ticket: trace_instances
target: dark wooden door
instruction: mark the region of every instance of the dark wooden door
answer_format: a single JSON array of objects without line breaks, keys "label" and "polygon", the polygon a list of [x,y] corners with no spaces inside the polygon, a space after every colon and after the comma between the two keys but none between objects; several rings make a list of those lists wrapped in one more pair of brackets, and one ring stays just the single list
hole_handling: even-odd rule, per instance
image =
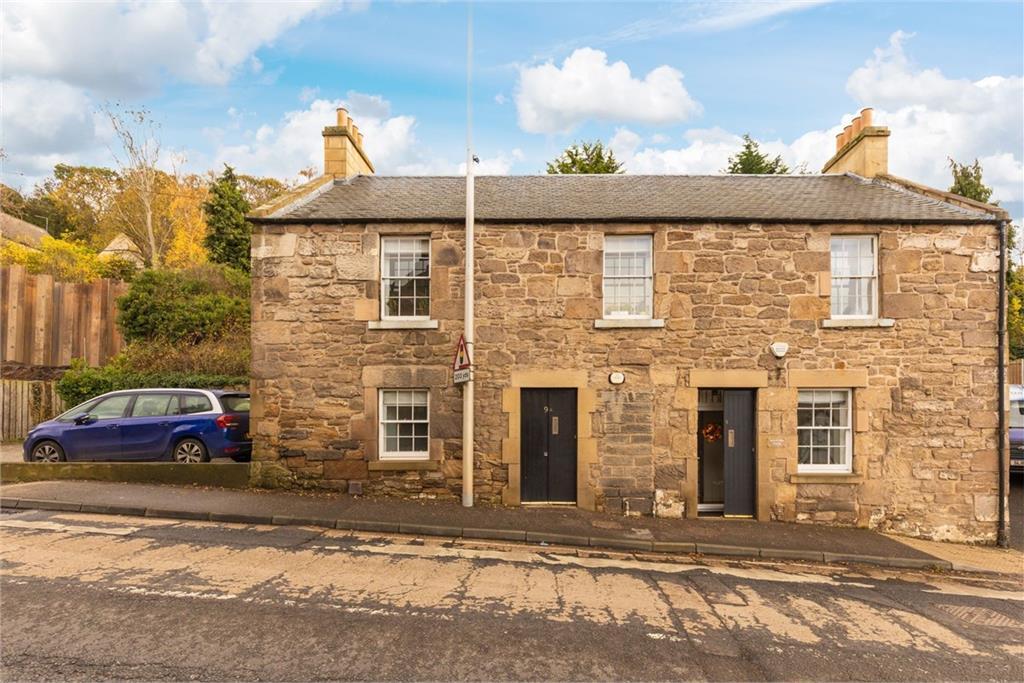
[{"label": "dark wooden door", "polygon": [[724,515],[753,516],[755,511],[755,440],[756,436],[755,411],[755,390],[727,390],[723,391],[724,423]]},{"label": "dark wooden door", "polygon": [[576,439],[576,404],[577,398],[575,389],[521,389],[521,501],[526,502],[576,502],[576,470],[577,462]]}]

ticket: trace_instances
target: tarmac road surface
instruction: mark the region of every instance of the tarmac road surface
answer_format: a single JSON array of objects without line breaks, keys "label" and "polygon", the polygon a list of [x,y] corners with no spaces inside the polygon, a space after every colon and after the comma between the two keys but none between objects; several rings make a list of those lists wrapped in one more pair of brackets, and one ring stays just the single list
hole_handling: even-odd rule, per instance
[{"label": "tarmac road surface", "polygon": [[654,680],[703,679],[1024,680],[1024,594],[1020,580],[811,565],[743,562],[641,562],[611,553],[559,552],[550,548],[385,536],[296,527],[268,527],[32,511],[0,515],[0,586],[3,680],[82,680],[549,679]]}]

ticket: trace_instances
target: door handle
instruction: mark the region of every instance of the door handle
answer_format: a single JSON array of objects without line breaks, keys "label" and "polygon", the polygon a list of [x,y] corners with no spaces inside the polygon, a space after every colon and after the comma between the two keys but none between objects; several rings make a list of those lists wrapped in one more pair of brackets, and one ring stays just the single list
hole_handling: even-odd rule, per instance
[{"label": "door handle", "polygon": [[552,416],[551,421],[551,435],[559,435],[559,420],[558,416]]},{"label": "door handle", "polygon": [[111,424],[106,427],[109,429],[114,429],[119,427],[119,425],[117,424]]},{"label": "door handle", "polygon": [[548,456],[548,451],[543,451],[543,455],[546,459]]},{"label": "door handle", "polygon": [[735,446],[735,432],[733,429],[729,429],[727,433],[727,445],[731,448]]},{"label": "door handle", "polygon": [[164,427],[170,426],[170,422],[162,422],[157,424],[159,425],[157,426]]}]

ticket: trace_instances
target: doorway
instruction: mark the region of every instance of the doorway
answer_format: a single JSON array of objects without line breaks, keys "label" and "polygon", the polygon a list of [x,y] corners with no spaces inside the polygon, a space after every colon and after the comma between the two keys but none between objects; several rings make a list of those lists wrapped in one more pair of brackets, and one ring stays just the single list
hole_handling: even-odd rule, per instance
[{"label": "doorway", "polygon": [[698,515],[723,515],[727,517],[753,517],[755,510],[755,424],[756,392],[751,389],[700,389],[698,395]]},{"label": "doorway", "polygon": [[577,389],[529,389],[525,388],[520,391],[521,411],[521,501],[525,503],[577,503]]}]

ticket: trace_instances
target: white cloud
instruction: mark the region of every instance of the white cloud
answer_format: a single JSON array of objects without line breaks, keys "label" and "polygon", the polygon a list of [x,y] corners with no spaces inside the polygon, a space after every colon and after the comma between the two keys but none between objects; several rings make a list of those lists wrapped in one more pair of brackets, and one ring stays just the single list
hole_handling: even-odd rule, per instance
[{"label": "white cloud", "polygon": [[[226,84],[235,73],[246,69],[266,81],[277,77],[279,70],[263,73],[262,64],[254,53],[305,18],[341,7],[326,0],[300,0],[284,3],[166,0],[162,2],[129,1],[55,3],[7,1],[0,15],[0,33],[3,37],[3,104],[0,117],[6,172],[32,183],[50,171],[56,161],[68,163],[95,163],[104,156],[107,124],[96,113],[97,103],[109,98],[138,98],[158,91],[166,80],[215,85]],[[229,115],[237,127],[237,113]]]},{"label": "white cloud", "polygon": [[506,104],[508,100],[506,96],[502,93],[495,94],[494,100],[498,105],[502,105]]},{"label": "white cloud", "polygon": [[684,88],[682,72],[666,65],[653,69],[642,80],[633,77],[627,64],[621,61],[609,64],[606,53],[590,48],[582,48],[575,51],[558,67],[552,62],[520,69],[515,99],[520,127],[527,132],[540,133],[568,132],[586,120],[627,121],[660,124],[680,122],[700,112],[701,107]]},{"label": "white cloud", "polygon": [[309,16],[338,8],[324,0],[297,0],[285,3],[203,1],[199,3],[176,0],[148,3],[122,1],[82,3],[6,2],[0,21],[0,32],[4,37],[5,72],[28,76],[55,79],[108,96],[132,96],[155,91],[165,75],[188,82],[224,85],[238,68],[248,65],[257,74],[261,67],[254,53]]},{"label": "white cloud", "polygon": [[301,89],[298,97],[300,102],[304,103],[308,103],[312,101],[316,98],[320,91],[320,87],[314,87],[306,86]]},{"label": "white cloud", "polygon": [[[978,158],[984,169],[984,180],[994,188],[994,201],[1020,201],[1024,196],[1024,130],[1024,83],[1020,76],[990,76],[974,81],[948,78],[937,69],[918,68],[907,58],[902,45],[909,35],[896,31],[887,47],[878,49],[868,61],[849,76],[846,90],[862,106],[875,106],[875,123],[889,126],[889,170],[893,174],[942,189],[950,186],[949,156],[964,163]],[[663,150],[652,137],[650,146],[640,145],[640,135],[619,128],[608,143],[630,173],[716,173],[725,167],[728,157],[739,150],[743,140],[734,133],[715,128],[688,131],[684,147]],[[761,141],[762,149],[772,155],[780,154],[792,169],[804,164],[808,172],[818,172],[834,152],[835,136],[855,114],[850,112],[830,128],[810,131],[787,143],[781,140]]]},{"label": "white cloud", "polygon": [[[316,99],[304,109],[287,112],[276,125],[263,124],[254,131],[248,131],[245,142],[221,145],[213,156],[217,165],[227,163],[246,173],[296,179],[300,170],[311,166],[321,173],[323,166],[322,128],[336,121],[336,108],[344,105],[364,136],[364,148],[379,175],[448,175],[465,173],[465,165],[435,154],[418,140],[416,135],[417,119],[409,115],[391,115],[391,104],[381,96],[349,91],[344,100]],[[523,159],[522,150],[515,149],[510,153],[482,159],[475,171],[479,174],[508,174],[514,163]]]}]

